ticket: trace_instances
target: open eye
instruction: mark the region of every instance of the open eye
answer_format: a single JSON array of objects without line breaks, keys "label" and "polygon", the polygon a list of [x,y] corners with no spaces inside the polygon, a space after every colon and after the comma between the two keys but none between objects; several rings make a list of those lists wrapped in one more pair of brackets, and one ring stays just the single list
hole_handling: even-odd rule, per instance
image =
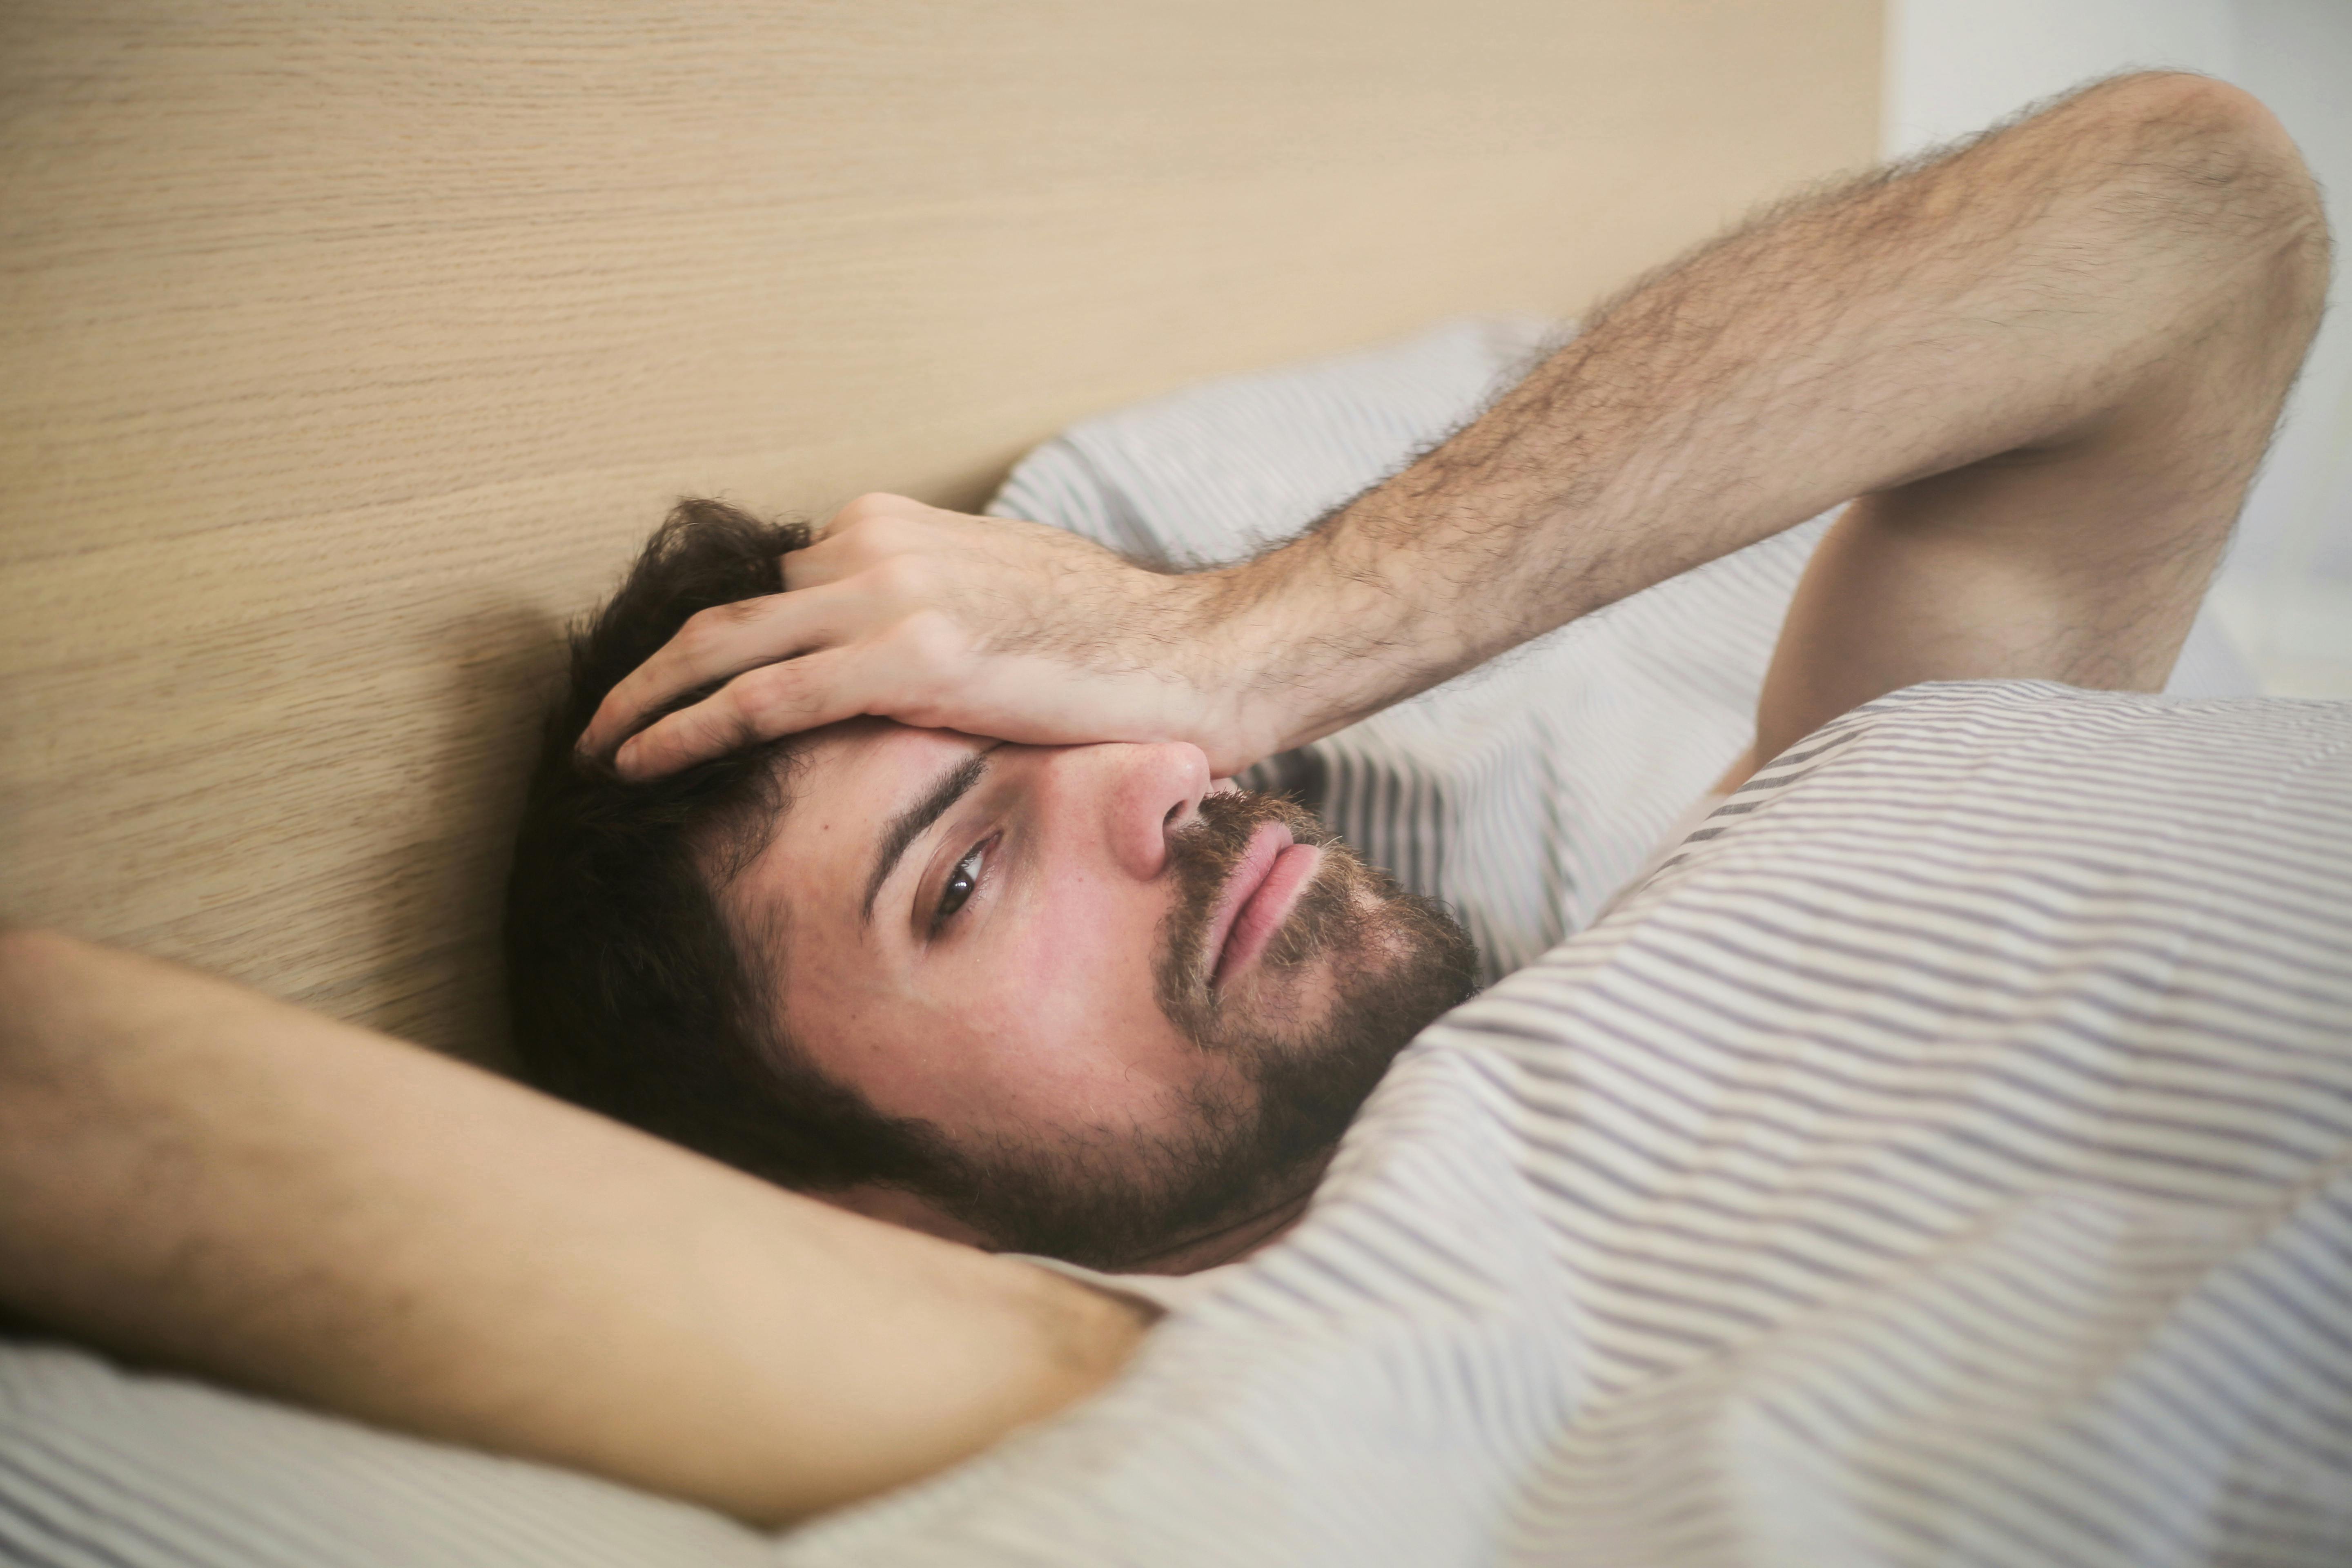
[{"label": "open eye", "polygon": [[983,844],[972,848],[953,868],[942,888],[933,923],[935,931],[964,906],[977,887],[987,845]]}]

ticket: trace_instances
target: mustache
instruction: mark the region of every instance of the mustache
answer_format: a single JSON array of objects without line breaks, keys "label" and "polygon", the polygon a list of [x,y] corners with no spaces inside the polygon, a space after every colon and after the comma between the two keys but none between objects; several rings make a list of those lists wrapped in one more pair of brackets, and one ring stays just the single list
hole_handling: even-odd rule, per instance
[{"label": "mustache", "polygon": [[1177,885],[1177,901],[1162,922],[1160,953],[1156,966],[1163,1005],[1180,1012],[1214,1011],[1215,997],[1208,984],[1218,955],[1207,951],[1207,937],[1221,899],[1260,827],[1273,822],[1287,826],[1296,843],[1330,849],[1339,844],[1337,835],[1311,812],[1283,796],[1230,791],[1202,797],[1195,821],[1169,836],[1169,865]]}]

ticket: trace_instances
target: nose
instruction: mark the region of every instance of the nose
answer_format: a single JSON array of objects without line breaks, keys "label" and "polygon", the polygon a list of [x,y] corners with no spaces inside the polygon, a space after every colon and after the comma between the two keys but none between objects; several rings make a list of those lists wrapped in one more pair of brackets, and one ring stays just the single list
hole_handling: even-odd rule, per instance
[{"label": "nose", "polygon": [[1141,880],[1156,877],[1166,864],[1169,833],[1192,820],[1212,780],[1205,752],[1187,742],[1115,743],[1073,748],[1055,758],[1055,771],[1063,774],[1059,782],[1081,798],[1070,804],[1095,819],[1110,859],[1123,873]]}]

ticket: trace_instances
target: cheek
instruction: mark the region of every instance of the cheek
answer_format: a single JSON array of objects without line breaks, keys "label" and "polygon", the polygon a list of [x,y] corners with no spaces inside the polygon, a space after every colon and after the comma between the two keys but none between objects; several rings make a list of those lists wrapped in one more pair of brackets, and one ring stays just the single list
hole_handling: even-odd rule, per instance
[{"label": "cheek", "polygon": [[1149,896],[1154,889],[1105,885],[1080,877],[1028,889],[999,912],[983,940],[974,944],[976,957],[993,971],[1011,1015],[1034,1030],[1072,1037],[1090,1024],[1132,1024],[1139,1010],[1157,1016],[1153,973],[1159,945],[1162,900]]},{"label": "cheek", "polygon": [[1154,889],[1072,880],[1015,893],[959,940],[936,950],[898,984],[886,984],[856,961],[803,953],[794,1009],[821,1063],[859,1088],[886,1113],[920,1117],[962,1132],[1151,1127],[1181,1115],[1203,1077],[1228,1070],[1193,1047],[1165,1017],[1155,1000],[1153,972],[1165,896]]},{"label": "cheek", "polygon": [[999,911],[987,934],[955,955],[952,983],[926,998],[941,1037],[957,1036],[972,1045],[979,1058],[963,1077],[974,1103],[987,1101],[1031,1125],[1130,1125],[1158,1121],[1177,1089],[1190,1089],[1209,1063],[1174,1029],[1155,1001],[1153,974],[1160,909],[1139,898],[1087,897],[1084,887]]}]

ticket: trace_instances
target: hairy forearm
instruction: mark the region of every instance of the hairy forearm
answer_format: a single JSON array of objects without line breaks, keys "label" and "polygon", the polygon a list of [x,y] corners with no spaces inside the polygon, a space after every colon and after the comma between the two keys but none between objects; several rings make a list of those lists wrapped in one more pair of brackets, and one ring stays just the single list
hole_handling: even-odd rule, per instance
[{"label": "hairy forearm", "polygon": [[1798,593],[1759,707],[1761,754],[1862,700],[1919,680],[2014,676],[2145,688],[2168,670],[2320,311],[2326,282],[2326,218],[2290,140],[2244,93],[2197,78],[2150,75],[2105,84],[1924,167],[1886,172],[1790,204],[1637,283],[1468,427],[1293,542],[1247,563],[1181,577],[1145,572],[1049,528],[960,518],[893,496],[861,497],[782,563],[786,592],[701,612],[606,698],[583,743],[632,777],[656,776],[744,744],[866,713],[1021,742],[1192,741],[1223,773],[1328,733],[1577,617],[1851,500]]},{"label": "hairy forearm", "polygon": [[926,1474],[1098,1387],[1122,1363],[1141,1331],[1130,1309],[1052,1275],[837,1213],[457,1064],[173,967],[35,932],[0,932],[0,1303],[99,1344],[417,1433],[584,1468],[769,1521],[787,1520]]},{"label": "hairy forearm", "polygon": [[1257,749],[1308,740],[1614,600],[1777,531],[1845,500],[2031,453],[2053,464],[2090,450],[2187,369],[2215,327],[2250,291],[2272,288],[2282,254],[2325,245],[2292,220],[2309,193],[2291,152],[2229,92],[2192,78],[2114,82],[1924,168],[1882,174],[1793,203],[1643,280],[1592,317],[1582,332],[1465,429],[1291,545],[1202,585],[1212,612],[1252,647],[1254,724],[1279,731]]}]

